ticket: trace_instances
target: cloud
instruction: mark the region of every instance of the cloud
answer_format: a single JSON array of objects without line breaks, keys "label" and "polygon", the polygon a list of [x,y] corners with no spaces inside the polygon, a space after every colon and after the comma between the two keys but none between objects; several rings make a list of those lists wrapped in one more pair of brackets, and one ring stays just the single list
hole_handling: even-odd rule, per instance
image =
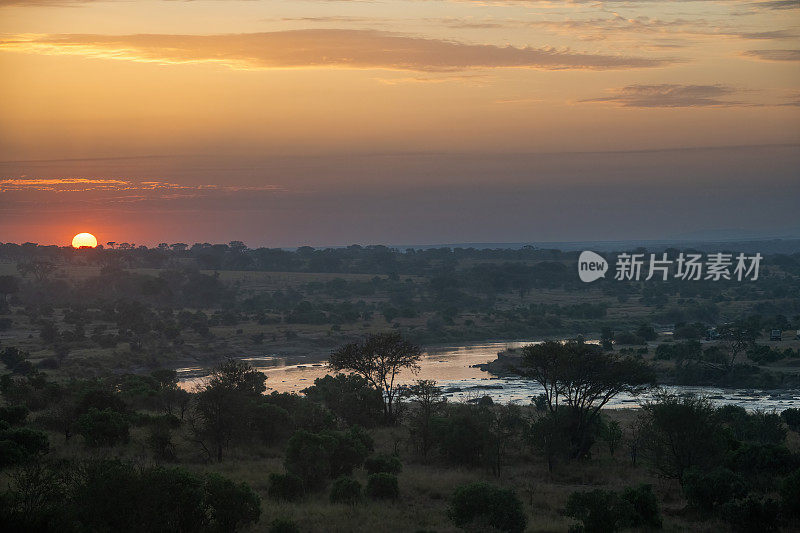
[{"label": "cloud", "polygon": [[800,61],[800,50],[796,49],[772,49],[770,50],[753,50],[745,51],[742,55],[764,61],[782,62],[783,61]]},{"label": "cloud", "polygon": [[755,105],[748,103],[723,99],[737,93],[736,89],[722,85],[695,85],[662,84],[658,85],[632,85],[611,90],[613,94],[609,96],[582,100],[580,102],[593,103],[611,103],[622,107],[653,108],[713,107],[748,106]]},{"label": "cloud", "polygon": [[489,19],[479,20],[468,18],[444,18],[427,20],[447,27],[463,29],[536,28],[585,40],[606,40],[615,35],[630,35],[664,37],[708,37],[737,38],[753,40],[789,39],[797,36],[797,32],[787,29],[764,31],[745,31],[717,25],[701,19],[677,19],[667,20],[643,16],[628,18],[616,13],[610,16],[604,17],[552,20]]},{"label": "cloud", "polygon": [[675,59],[636,57],[578,52],[567,49],[499,46],[406,36],[401,34],[369,30],[308,29],[276,32],[216,35],[181,35],[147,34],[117,36],[84,34],[17,35],[0,39],[0,50],[59,55],[76,55],[88,57],[168,64],[195,63],[217,63],[231,68],[244,70],[298,68],[380,69],[430,72],[442,72],[497,68],[574,69],[625,69],[657,67],[673,63]]},{"label": "cloud", "polygon": [[96,178],[6,178],[0,180],[0,194],[9,193],[105,193],[110,192],[117,193],[124,192],[155,193],[154,196],[163,198],[174,197],[176,193],[189,194],[193,196],[197,194],[219,192],[277,191],[282,189],[273,185],[251,186],[193,185],[184,185],[158,180],[131,180]]},{"label": "cloud", "polygon": [[781,10],[796,9],[800,8],[800,3],[796,0],[769,0],[771,1],[757,2],[749,4],[750,7],[755,9],[774,10]]}]

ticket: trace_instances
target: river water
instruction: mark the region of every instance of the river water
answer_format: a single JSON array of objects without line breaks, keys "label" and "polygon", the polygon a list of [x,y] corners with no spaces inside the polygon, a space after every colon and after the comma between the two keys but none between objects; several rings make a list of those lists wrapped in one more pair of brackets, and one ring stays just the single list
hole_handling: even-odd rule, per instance
[{"label": "river water", "polygon": [[[515,377],[498,377],[473,366],[493,361],[499,352],[507,349],[520,347],[537,341],[520,341],[516,342],[492,342],[430,347],[420,360],[420,370],[416,375],[406,370],[399,375],[399,383],[408,384],[417,379],[435,380],[451,401],[466,401],[488,395],[496,402],[527,404],[543,390],[535,382]],[[718,405],[734,404],[753,410],[758,409],[779,411],[792,407],[800,407],[800,390],[786,390],[724,389],[709,387],[681,386],[666,386],[668,391],[678,394],[693,394],[705,396]],[[312,385],[314,380],[329,373],[323,362],[297,363],[297,356],[290,359],[274,356],[243,358],[266,375],[268,391],[289,392],[299,392]],[[201,382],[207,371],[201,368],[183,368],[178,370],[181,387],[189,389]],[[638,407],[641,402],[651,398],[652,394],[644,394],[637,397],[621,394],[608,402],[607,407],[623,408]]]}]

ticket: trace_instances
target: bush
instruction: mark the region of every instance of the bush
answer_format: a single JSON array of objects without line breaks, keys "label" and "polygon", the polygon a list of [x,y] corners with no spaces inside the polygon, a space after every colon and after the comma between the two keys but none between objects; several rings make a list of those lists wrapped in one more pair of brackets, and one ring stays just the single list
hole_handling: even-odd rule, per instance
[{"label": "bush", "polygon": [[434,437],[439,446],[441,453],[452,463],[460,465],[475,465],[480,464],[489,439],[489,418],[485,415],[486,411],[469,406],[458,406],[450,410],[449,417],[437,417],[432,420],[432,426]]},{"label": "bush", "polygon": [[189,531],[234,531],[259,519],[260,503],[257,495],[245,484],[237,484],[216,474],[201,475],[179,468],[150,467],[141,469],[117,459],[79,463],[38,463],[25,468],[11,483],[8,491],[3,496],[2,518],[4,525],[12,523],[14,531]]},{"label": "bush", "polygon": [[23,405],[12,405],[10,406],[6,406],[0,407],[0,421],[4,422],[11,426],[19,425],[24,423],[29,411],[27,407]]},{"label": "bush", "polygon": [[299,430],[289,440],[284,462],[287,471],[297,476],[301,479],[306,490],[314,490],[324,485],[331,471],[331,463],[330,459],[334,449],[338,446],[337,438],[331,436],[312,433],[304,430]]},{"label": "bush", "polygon": [[650,485],[641,485],[637,487],[628,487],[618,494],[614,492],[599,489],[586,492],[576,492],[571,494],[568,499],[564,514],[580,521],[583,525],[578,529],[589,533],[608,533],[623,528],[662,528],[662,520],[658,503]]},{"label": "bush", "polygon": [[222,532],[234,531],[247,524],[258,522],[261,511],[260,506],[261,502],[259,496],[245,483],[236,483],[217,474],[207,474],[205,483],[206,501],[210,508],[210,517],[213,529]]},{"label": "bush", "polygon": [[527,522],[521,501],[512,490],[499,488],[485,483],[474,483],[457,488],[454,493],[448,513],[448,517],[459,527],[493,528],[500,531],[517,532],[523,532]]},{"label": "bush", "polygon": [[780,493],[783,509],[787,514],[795,516],[800,516],[800,469],[798,469],[786,477],[781,484]]},{"label": "bush", "polygon": [[0,430],[0,468],[20,464],[48,451],[49,445],[47,435],[43,432],[24,427]]},{"label": "bush", "polygon": [[769,533],[778,531],[778,504],[774,500],[768,499],[761,500],[751,493],[746,499],[733,500],[720,507],[720,516],[724,517],[730,524],[733,531],[745,533]]},{"label": "bush", "polygon": [[123,443],[129,441],[129,422],[125,415],[110,409],[98,410],[97,408],[91,407],[86,414],[81,415],[78,419],[78,432],[85,438],[87,445],[92,447],[107,446],[113,446],[119,443]]},{"label": "bush", "polygon": [[369,474],[381,473],[398,474],[402,471],[402,464],[399,459],[399,458],[393,455],[378,455],[368,458],[364,463],[364,467]]},{"label": "bush", "polygon": [[781,474],[794,469],[800,467],[800,455],[794,454],[783,445],[745,443],[734,451],[729,453],[726,459],[726,464],[732,471],[746,473],[751,476],[762,474]]},{"label": "bush", "polygon": [[734,499],[743,497],[747,492],[747,487],[743,477],[725,468],[718,468],[709,472],[690,471],[685,476],[683,488],[687,501],[690,506],[707,513],[714,511],[717,507]]},{"label": "bush", "polygon": [[374,448],[373,440],[369,434],[362,428],[358,426],[353,426],[347,432],[326,431],[322,434],[333,438],[336,444],[332,449],[329,458],[330,463],[329,468],[330,477],[333,478],[350,475],[355,468],[359,467],[363,464],[365,459]]},{"label": "bush", "polygon": [[565,515],[574,518],[582,523],[582,531],[589,533],[609,533],[617,530],[617,514],[614,508],[616,494],[612,491],[596,489],[588,492],[574,492],[569,497],[564,511]]},{"label": "bush", "polygon": [[660,513],[660,508],[656,497],[650,485],[641,485],[637,487],[628,487],[622,491],[619,497],[619,513],[618,526],[632,528],[645,527],[662,528],[662,519]]},{"label": "bush", "polygon": [[291,473],[282,474],[276,473],[271,473],[269,477],[269,482],[268,495],[270,499],[277,500],[296,501],[300,499],[304,496],[303,482],[301,478]]},{"label": "bush", "polygon": [[386,473],[377,473],[369,475],[366,490],[366,494],[373,499],[396,499],[399,495],[399,488],[397,476]]},{"label": "bush", "polygon": [[295,522],[289,519],[275,519],[270,525],[268,533],[300,533],[300,529]]},{"label": "bush", "polygon": [[790,408],[782,411],[780,415],[783,420],[791,430],[796,432],[800,432],[800,408]]},{"label": "bush", "polygon": [[333,482],[330,493],[330,499],[331,503],[338,503],[355,504],[361,499],[361,484],[356,480],[350,477],[340,477]]},{"label": "bush", "polygon": [[373,426],[383,418],[383,401],[380,391],[371,386],[367,380],[361,376],[354,374],[339,374],[335,376],[327,375],[322,378],[315,379],[313,386],[308,388],[303,391],[309,399],[323,404],[340,418],[349,424],[358,424],[364,426]]}]

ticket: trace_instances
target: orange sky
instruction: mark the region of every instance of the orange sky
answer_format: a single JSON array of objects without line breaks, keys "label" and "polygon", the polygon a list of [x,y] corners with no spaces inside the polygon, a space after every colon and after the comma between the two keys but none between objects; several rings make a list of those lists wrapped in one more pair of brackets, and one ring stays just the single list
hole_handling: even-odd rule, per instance
[{"label": "orange sky", "polygon": [[[411,239],[416,242],[462,239],[516,240],[536,230],[555,239],[581,236],[580,228],[532,230],[550,222],[531,216],[499,225],[491,220],[459,231],[457,208],[444,219],[394,217],[368,230],[352,217],[354,199],[363,194],[407,199],[410,213],[419,187],[439,187],[462,195],[495,185],[497,203],[513,186],[537,197],[554,193],[550,182],[566,186],[592,181],[595,164],[567,171],[570,155],[541,169],[533,159],[498,165],[495,154],[622,152],[717,146],[798,145],[800,137],[800,5],[795,1],[670,1],[622,2],[389,0],[385,2],[233,0],[180,2],[160,1],[0,0],[0,179],[0,240],[36,240],[61,243],[72,230],[126,234],[110,240],[205,240],[192,214],[209,209],[226,220],[203,230],[234,239],[246,231],[263,244],[344,243],[362,240]],[[774,183],[775,220],[707,220],[698,211],[684,225],[660,223],[640,233],[653,238],[693,230],[749,226],[772,233],[800,227],[776,208],[798,176],[792,171],[797,149],[786,148],[769,176],[748,176]],[[619,157],[596,174],[619,188],[657,186],[668,172],[652,172],[657,158]],[[713,201],[712,190],[730,189],[724,160],[713,169],[681,154],[683,172],[712,179],[705,194]],[[40,185],[45,180],[117,180],[131,184],[126,195],[115,187],[82,191]],[[395,165],[404,172],[385,172],[369,154],[413,154]],[[466,176],[458,154],[479,157],[484,174]],[[292,197],[331,209],[319,224]],[[281,228],[259,237],[252,229],[256,220]],[[323,201],[342,195],[348,211],[338,212]],[[765,169],[755,148],[752,158],[738,168]],[[157,226],[146,212],[155,203],[164,214]],[[619,225],[612,226],[587,238],[613,238]],[[632,211],[619,219],[635,226]],[[708,205],[711,212],[723,216],[722,206]],[[125,208],[108,210],[127,196]],[[168,184],[150,190],[142,182]],[[269,196],[256,206],[245,200]],[[342,220],[338,234],[329,226]]]}]

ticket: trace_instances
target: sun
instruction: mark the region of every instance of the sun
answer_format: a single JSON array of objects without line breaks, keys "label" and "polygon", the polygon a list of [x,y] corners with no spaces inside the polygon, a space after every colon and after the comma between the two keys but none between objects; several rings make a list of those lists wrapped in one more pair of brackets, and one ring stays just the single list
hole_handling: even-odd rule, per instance
[{"label": "sun", "polygon": [[72,246],[75,248],[84,248],[82,247],[94,248],[98,245],[97,240],[92,234],[88,233],[80,233],[75,235],[72,241]]}]

